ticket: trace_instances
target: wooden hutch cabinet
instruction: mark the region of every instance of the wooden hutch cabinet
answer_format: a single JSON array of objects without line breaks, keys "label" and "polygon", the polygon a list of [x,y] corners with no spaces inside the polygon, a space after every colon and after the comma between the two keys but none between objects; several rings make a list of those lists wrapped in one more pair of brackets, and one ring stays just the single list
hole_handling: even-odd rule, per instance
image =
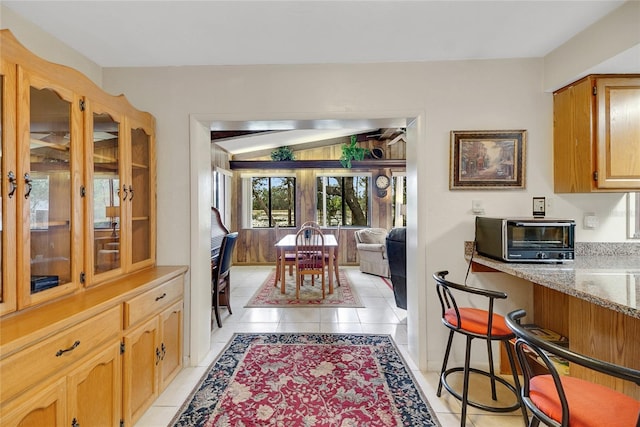
[{"label": "wooden hutch cabinet", "polygon": [[554,97],[554,189],[555,193],[623,192],[640,190],[640,75],[590,75],[555,92]]},{"label": "wooden hutch cabinet", "polygon": [[[0,137],[1,141],[0,250],[0,415],[3,426],[132,425],[182,368],[184,266],[156,266],[155,120],[151,114],[135,110],[124,96],[110,96],[78,71],[40,59],[19,44],[8,30],[0,30]],[[148,371],[153,377],[151,393],[146,391]],[[149,343],[141,338],[148,329],[152,330]],[[135,402],[136,395],[146,397]]]}]

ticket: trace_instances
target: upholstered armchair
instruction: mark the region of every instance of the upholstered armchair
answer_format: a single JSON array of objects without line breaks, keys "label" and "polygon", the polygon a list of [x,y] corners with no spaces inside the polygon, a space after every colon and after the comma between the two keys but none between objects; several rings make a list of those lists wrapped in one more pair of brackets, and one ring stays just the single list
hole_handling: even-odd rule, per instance
[{"label": "upholstered armchair", "polygon": [[360,270],[363,272],[389,278],[389,267],[386,250],[386,244],[387,230],[382,228],[369,228],[356,231],[355,234],[360,266]]}]

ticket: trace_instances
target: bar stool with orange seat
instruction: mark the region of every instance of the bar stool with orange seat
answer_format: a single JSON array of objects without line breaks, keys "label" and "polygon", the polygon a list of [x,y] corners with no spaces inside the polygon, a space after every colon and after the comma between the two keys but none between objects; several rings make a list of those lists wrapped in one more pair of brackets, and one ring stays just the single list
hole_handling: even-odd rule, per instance
[{"label": "bar stool with orange seat", "polygon": [[[541,422],[551,427],[640,427],[640,401],[613,389],[578,378],[565,375],[559,375],[548,355],[554,355],[568,360],[571,368],[574,364],[640,385],[640,371],[606,362],[580,354],[558,345],[541,339],[522,326],[519,321],[527,314],[524,310],[517,310],[507,314],[506,323],[516,336],[516,353],[523,372],[524,382],[522,390],[522,399],[533,415],[530,426],[535,427]],[[548,373],[535,373],[530,363],[533,357],[546,365]]]},{"label": "bar stool with orange seat", "polygon": [[[514,333],[507,327],[504,317],[494,312],[494,300],[499,299],[507,299],[506,293],[460,285],[444,279],[449,271],[440,271],[432,275],[436,282],[436,288],[442,311],[442,322],[450,331],[437,390],[437,396],[441,397],[442,385],[455,397],[462,402],[461,427],[466,425],[467,405],[491,412],[511,412],[520,408],[526,426],[529,420],[526,409],[520,397],[520,385],[515,363],[515,358],[509,340],[515,337]],[[471,373],[479,374],[489,378],[491,385],[491,397],[493,401],[497,401],[497,382],[503,385],[515,398],[515,404],[502,406],[484,404],[469,399],[469,377]],[[505,345],[510,365],[513,375],[513,385],[495,373],[491,346],[493,341],[500,341]],[[472,340],[476,338],[486,341],[489,365],[489,372],[470,367],[471,349]],[[464,367],[447,368],[454,333],[459,333],[466,336],[466,346]],[[454,291],[458,294],[478,295],[487,299],[487,310],[483,309],[467,307],[459,307],[454,296]],[[462,395],[447,382],[447,377],[453,372],[463,372]]]}]

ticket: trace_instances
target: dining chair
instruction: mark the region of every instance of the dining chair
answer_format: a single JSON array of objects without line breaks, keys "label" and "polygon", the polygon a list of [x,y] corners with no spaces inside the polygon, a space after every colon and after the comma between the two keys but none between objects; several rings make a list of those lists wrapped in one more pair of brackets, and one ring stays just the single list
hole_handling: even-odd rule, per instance
[{"label": "dining chair", "polygon": [[299,299],[300,289],[305,275],[311,275],[311,284],[314,285],[315,275],[320,275],[322,286],[322,298],[325,299],[325,255],[324,236],[321,230],[315,227],[306,227],[300,229],[296,235],[295,247],[296,263],[296,299]]},{"label": "dining chair", "polygon": [[[554,343],[544,340],[524,327],[520,322],[527,312],[521,309],[508,313],[506,317],[507,326],[514,332],[517,338],[515,344],[516,354],[523,373],[522,401],[533,414],[529,427],[537,427],[540,422],[552,427],[566,427],[570,426],[593,427],[599,426],[618,427],[626,427],[640,426],[640,401],[608,387],[575,377],[559,374],[553,359],[561,358],[569,361],[569,369],[577,365],[587,368],[587,375],[594,371],[606,374],[614,380],[618,378],[640,385],[640,371],[610,363],[580,354]],[[546,368],[545,372],[534,368],[532,364],[543,363]]]},{"label": "dining chair", "polygon": [[339,259],[339,245],[340,241],[341,225],[338,225],[333,234],[334,234],[337,244],[337,245],[334,249],[333,257],[331,258],[328,252],[325,255],[325,261],[327,264],[332,261],[333,265],[333,269],[338,286],[341,286],[340,282],[338,265]]},{"label": "dining chair", "polygon": [[[471,287],[451,282],[445,279],[449,271],[440,271],[432,275],[436,282],[436,289],[441,307],[441,321],[449,330],[449,335],[439,379],[436,395],[440,398],[443,385],[450,394],[462,402],[461,427],[465,426],[468,406],[492,412],[511,412],[520,408],[523,416],[525,425],[529,422],[525,406],[522,402],[520,395],[520,385],[512,347],[508,341],[516,336],[507,326],[504,317],[494,312],[494,300],[499,299],[507,299],[507,293]],[[511,405],[505,404],[485,404],[469,399],[470,380],[470,373],[479,374],[488,378],[491,385],[491,397],[493,401],[498,401],[496,384],[499,383],[515,396],[516,402]],[[505,345],[514,381],[513,385],[495,373],[492,349],[492,341],[498,341]],[[479,369],[470,367],[472,340],[477,338],[486,341],[489,368],[489,372]],[[454,333],[460,333],[466,337],[466,345],[464,367],[457,367],[447,368]],[[455,295],[468,297],[474,295],[485,298],[485,304],[477,304],[487,308],[476,308],[477,303],[470,307],[462,307],[457,304]],[[449,375],[456,372],[463,372],[462,395],[449,384],[447,379]]]},{"label": "dining chair", "polygon": [[227,307],[229,314],[232,314],[230,303],[231,284],[230,279],[230,272],[232,264],[233,251],[238,237],[238,231],[225,235],[221,244],[220,250],[217,262],[212,270],[212,308],[218,327],[222,326],[219,310],[221,305]]},{"label": "dining chair", "polygon": [[306,221],[306,222],[302,224],[301,228],[312,227],[316,228],[321,229],[321,227],[317,222],[313,221]]},{"label": "dining chair", "polygon": [[[287,251],[282,250],[282,253],[279,250],[277,254],[276,265],[276,277],[274,282],[274,286],[277,287],[281,277],[281,273],[282,257],[284,257],[284,265],[289,267],[289,276],[293,276],[293,268],[296,264],[296,257],[295,252]],[[274,227],[276,238],[276,242],[280,241],[286,234],[280,227],[276,222]]]}]

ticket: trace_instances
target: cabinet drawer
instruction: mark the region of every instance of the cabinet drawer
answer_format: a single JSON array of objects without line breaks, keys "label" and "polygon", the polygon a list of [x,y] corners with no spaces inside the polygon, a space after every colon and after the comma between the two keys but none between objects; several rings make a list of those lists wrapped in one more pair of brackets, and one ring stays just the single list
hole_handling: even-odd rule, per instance
[{"label": "cabinet drawer", "polygon": [[183,290],[183,276],[175,278],[124,303],[124,327],[127,328],[159,312],[172,304],[177,299],[182,296]]},{"label": "cabinet drawer", "polygon": [[3,402],[4,401],[44,379],[56,375],[75,362],[92,352],[102,344],[110,340],[118,340],[121,329],[121,309],[119,305],[92,318],[33,345],[22,351],[0,361],[0,388]]}]

